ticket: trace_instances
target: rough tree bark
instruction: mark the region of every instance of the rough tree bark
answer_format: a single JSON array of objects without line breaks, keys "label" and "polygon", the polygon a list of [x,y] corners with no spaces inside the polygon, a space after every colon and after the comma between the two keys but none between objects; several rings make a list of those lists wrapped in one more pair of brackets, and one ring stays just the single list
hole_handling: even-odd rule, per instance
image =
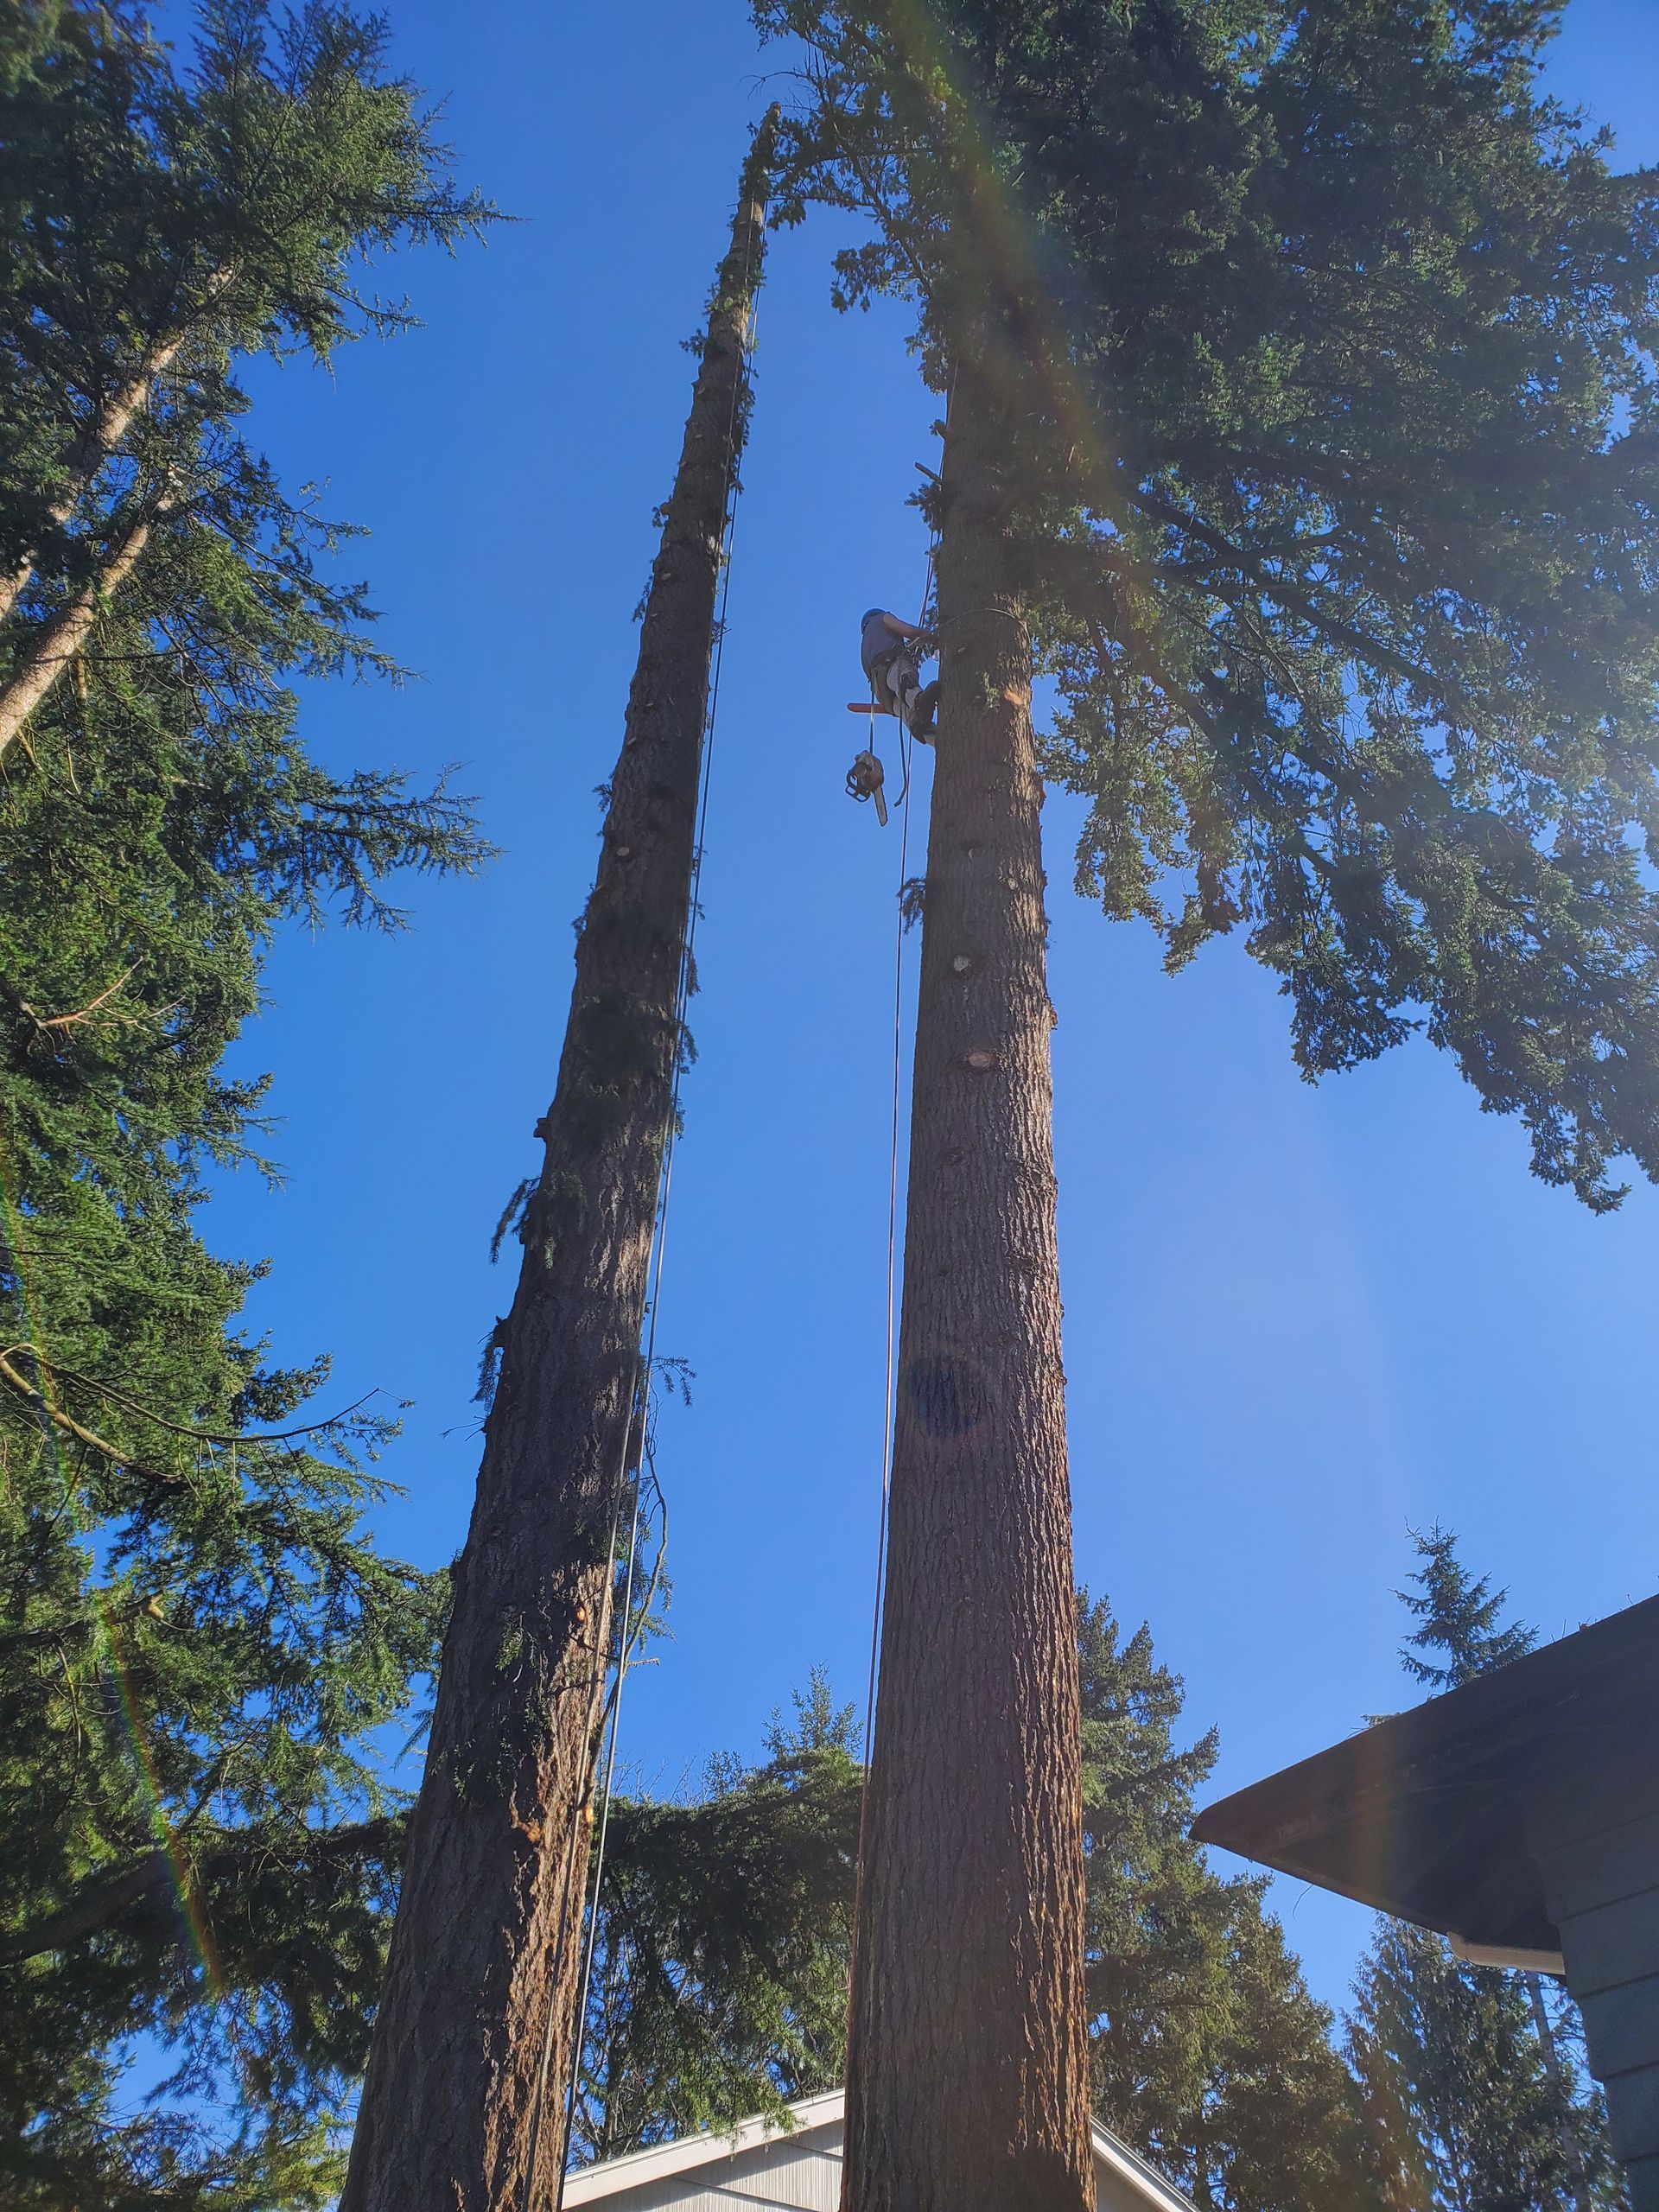
[{"label": "rough tree bark", "polygon": [[525,1220],[520,1283],[500,1336],[501,1358],[468,1539],[460,1563],[426,1767],[341,2212],[541,2212],[554,2201],[563,2151],[562,2093],[570,2060],[601,1683],[613,1634],[608,1539],[632,1475],[647,1259],[677,1051],[677,984],[687,923],[703,729],[726,504],[744,436],[747,321],[762,265],[770,118],[746,164],[730,249],[716,283],[676,482],[651,578],[621,751],[609,791],[601,861],[577,945],[575,981],[553,1106],[539,1127],[546,1157]]},{"label": "rough tree bark", "polygon": [[852,1990],[843,2208],[855,2212],[1083,2212],[1095,2202],[1088,2117],[1078,1698],[1052,1144],[1050,1046],[1039,778],[1030,724],[1031,648],[1002,526],[1000,416],[984,379],[964,361],[958,368],[944,465],[938,577],[942,684],[925,899],[885,1615]]}]

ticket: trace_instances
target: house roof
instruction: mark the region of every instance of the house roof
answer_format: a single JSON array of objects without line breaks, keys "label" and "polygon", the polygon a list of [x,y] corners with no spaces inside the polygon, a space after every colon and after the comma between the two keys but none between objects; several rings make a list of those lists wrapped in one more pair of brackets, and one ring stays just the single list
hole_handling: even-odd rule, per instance
[{"label": "house roof", "polygon": [[[838,2089],[790,2105],[792,2126],[786,2133],[771,2117],[752,2117],[726,2133],[703,2133],[578,2170],[566,2179],[564,2206],[599,2205],[626,2192],[690,2178],[697,2171],[736,2159],[768,2143],[804,2146],[804,2139],[834,2131],[837,2139],[832,2156],[839,2162],[839,2133],[844,2113],[844,2090]],[[1138,2152],[1096,2121],[1091,2130],[1103,2207],[1124,2208],[1124,2212],[1194,2212],[1190,2200]]]},{"label": "house roof", "polygon": [[1546,1906],[1542,1878],[1528,1843],[1527,1811],[1544,1793],[1572,1789],[1580,1776],[1611,1780],[1625,1762],[1651,1769],[1659,1749],[1659,1597],[1604,1619],[1368,1729],[1204,1809],[1192,1828],[1194,1837],[1473,1945],[1514,1952],[1558,1953],[1560,1940]]}]

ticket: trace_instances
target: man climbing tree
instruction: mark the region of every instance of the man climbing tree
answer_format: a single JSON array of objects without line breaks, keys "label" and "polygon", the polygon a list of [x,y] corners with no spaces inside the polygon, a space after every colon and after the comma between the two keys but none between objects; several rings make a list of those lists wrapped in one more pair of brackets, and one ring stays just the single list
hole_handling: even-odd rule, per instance
[{"label": "man climbing tree", "polygon": [[554,2201],[563,2157],[595,1758],[607,1666],[632,1631],[616,1614],[619,1539],[627,1528],[651,1378],[641,1371],[640,1332],[663,1151],[671,1133],[680,1056],[698,785],[725,520],[747,420],[747,327],[762,264],[771,123],[758,133],[742,175],[730,247],[715,285],[677,475],[651,578],[621,751],[608,790],[601,858],[578,941],[575,980],[554,1102],[541,1124],[544,1166],[524,1202],[518,1292],[495,1340],[499,1364],[471,1529],[459,1566],[426,1767],[344,2199],[345,2212],[537,2212]]},{"label": "man climbing tree", "polygon": [[[1452,0],[1427,10],[1370,0],[1148,0],[1063,10],[1031,0],[865,5],[757,0],[762,30],[803,42],[805,99],[785,137],[785,213],[817,200],[870,218],[872,236],[839,257],[840,302],[890,289],[916,302],[925,375],[949,399],[938,569],[941,692],[918,1008],[890,1551],[852,2012],[846,2191],[849,2212],[1061,2212],[1088,2203],[1076,1686],[1050,1135],[1039,769],[1089,796],[1080,886],[1159,930],[1172,968],[1236,925],[1290,996],[1297,1064],[1309,1077],[1373,1056],[1419,1027],[1452,1052],[1487,1107],[1523,1117],[1537,1173],[1605,1208],[1620,1154],[1659,1172],[1659,915],[1641,859],[1659,818],[1652,709],[1659,667],[1651,346],[1659,291],[1659,187],[1619,176],[1534,86],[1551,10],[1531,0]],[[1040,748],[1030,717],[1038,668],[1055,678],[1061,704]]]}]

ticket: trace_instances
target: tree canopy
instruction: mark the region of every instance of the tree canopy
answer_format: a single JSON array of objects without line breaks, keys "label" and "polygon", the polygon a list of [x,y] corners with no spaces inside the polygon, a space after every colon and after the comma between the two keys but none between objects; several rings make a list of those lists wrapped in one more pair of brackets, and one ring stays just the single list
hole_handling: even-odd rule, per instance
[{"label": "tree canopy", "polygon": [[1079,1592],[1091,2066],[1096,2110],[1200,2204],[1239,2212],[1331,2212],[1356,2206],[1361,2181],[1357,2110],[1346,2073],[1329,2037],[1332,2016],[1309,1994],[1279,1923],[1267,1910],[1265,1878],[1216,1875],[1189,1837],[1196,1793],[1213,1770],[1219,1745],[1213,1729],[1184,1749],[1176,1741],[1185,1698],[1180,1677],[1158,1660],[1146,1624],[1125,1637],[1107,1601]]},{"label": "tree canopy", "polygon": [[1600,2099],[1573,2061],[1571,2019],[1557,2032],[1561,2090],[1551,2080],[1522,1976],[1460,1963],[1442,1938],[1404,1923],[1382,1924],[1357,1976],[1349,2037],[1351,2056],[1370,2115],[1373,2169],[1385,2201],[1410,2212],[1494,2212],[1522,2205],[1533,2212],[1586,2212],[1591,2205],[1617,2207],[1627,2202],[1623,2174],[1611,2157]]},{"label": "tree canopy", "polygon": [[1659,177],[1613,172],[1607,145],[1537,88],[1538,59],[1558,12],[1541,0],[1134,0],[1100,9],[1027,0],[941,0],[931,8],[756,0],[762,32],[802,42],[804,94],[788,143],[789,214],[817,200],[868,216],[873,235],[837,259],[842,305],[889,289],[915,300],[925,372],[942,392],[962,359],[993,379],[1006,429],[1002,495],[1039,658],[1057,687],[1047,767],[1090,803],[1077,875],[1111,916],[1150,922],[1173,966],[1235,927],[1289,995],[1296,1061],[1309,1077],[1371,1058],[1419,1029],[1451,1052],[1487,1109],[1522,1117],[1536,1173],[1606,1208],[1621,1154],[1659,1173],[1659,907],[1654,891],[1659,518],[1654,342],[1659,300]]}]

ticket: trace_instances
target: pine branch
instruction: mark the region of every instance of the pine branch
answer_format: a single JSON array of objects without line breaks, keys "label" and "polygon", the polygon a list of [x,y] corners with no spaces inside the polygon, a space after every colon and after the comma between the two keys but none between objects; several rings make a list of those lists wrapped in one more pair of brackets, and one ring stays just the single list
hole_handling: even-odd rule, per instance
[{"label": "pine branch", "polygon": [[137,1905],[168,1891],[177,1877],[187,1874],[195,1892],[248,1872],[320,1868],[389,1856],[401,1825],[393,1818],[383,1817],[330,1828],[273,1835],[262,1831],[213,1831],[215,1841],[181,1864],[173,1849],[159,1846],[128,1866],[89,1878],[67,1904],[11,1935],[0,1935],[0,1962],[13,1964],[72,1948],[112,1928]]}]

